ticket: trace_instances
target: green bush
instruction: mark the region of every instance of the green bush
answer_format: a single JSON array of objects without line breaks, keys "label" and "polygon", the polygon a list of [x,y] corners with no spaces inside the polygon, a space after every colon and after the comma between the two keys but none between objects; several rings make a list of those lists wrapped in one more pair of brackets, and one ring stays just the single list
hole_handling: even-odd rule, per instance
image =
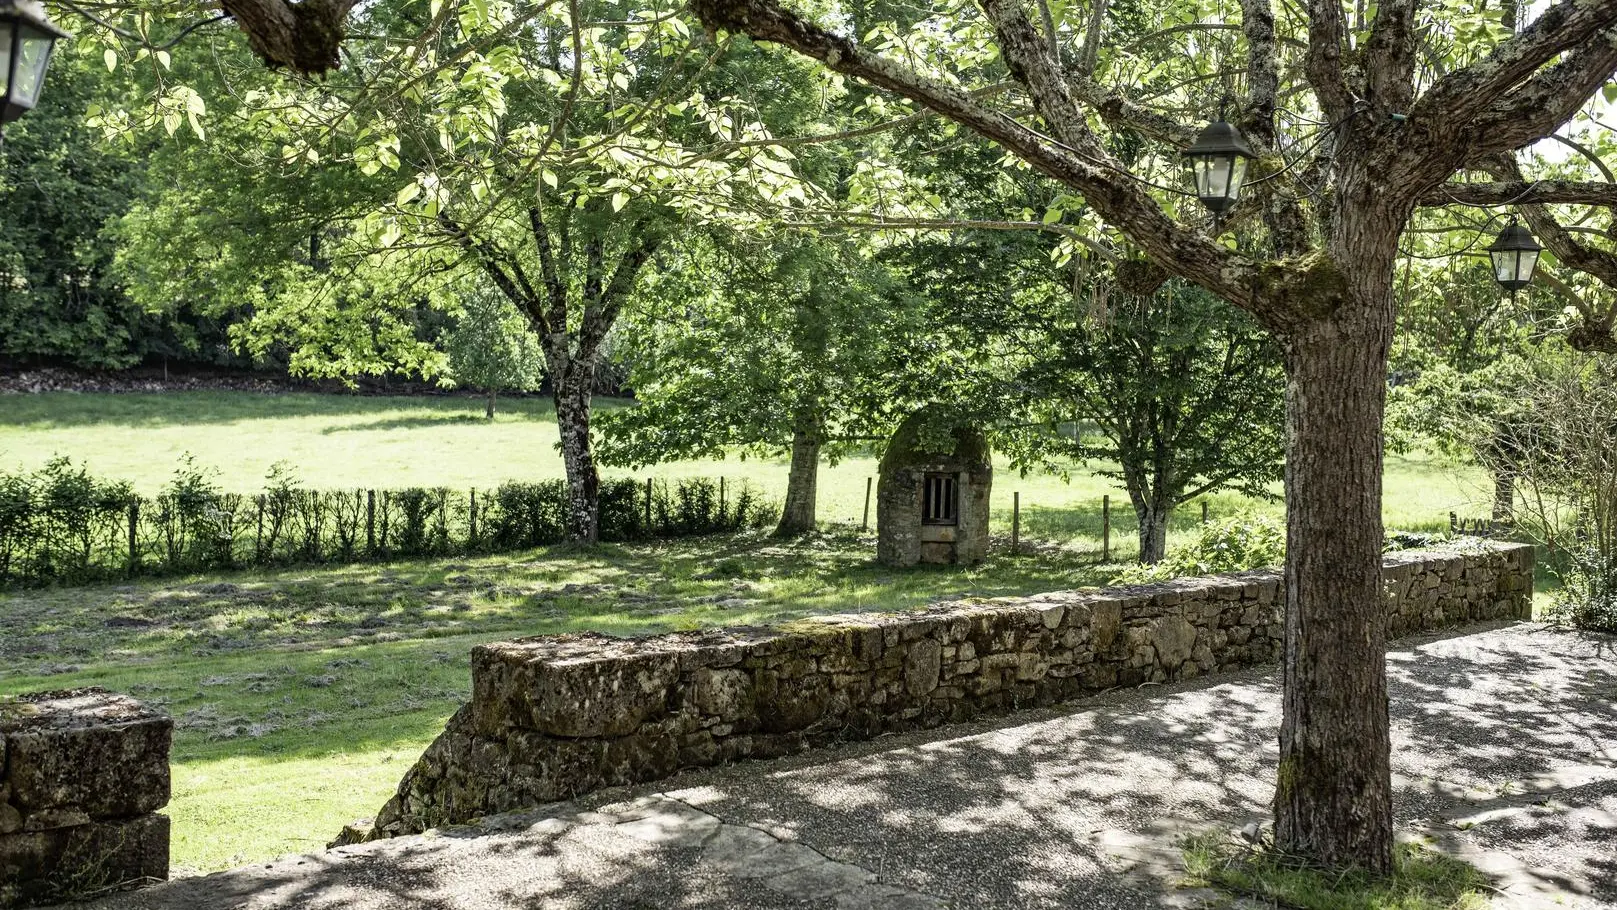
[{"label": "green bush", "polygon": [[1285,528],[1279,521],[1267,517],[1242,514],[1202,524],[1196,539],[1189,544],[1175,548],[1158,564],[1131,566],[1113,579],[1113,584],[1135,584],[1156,582],[1176,578],[1215,574],[1281,565],[1285,555]]},{"label": "green bush", "polygon": [[[197,465],[188,454],[156,497],[138,498],[127,483],[101,481],[63,457],[32,473],[0,473],[0,586],[49,584],[222,568],[507,551],[558,543],[564,540],[569,490],[564,482],[508,483],[489,493],[433,488],[392,490],[313,490],[302,486],[290,464],[278,463],[269,472],[263,492],[249,497],[221,491],[212,471]],[[748,485],[729,491],[713,480],[695,478],[651,485],[629,479],[606,480],[599,488],[598,518],[601,541],[616,542],[736,531],[769,525],[775,516]]]},{"label": "green bush", "polygon": [[1555,591],[1548,617],[1551,621],[1565,623],[1581,629],[1617,634],[1617,560],[1603,553],[1598,546],[1584,545],[1562,553],[1560,563],[1565,566],[1557,572],[1562,587]]}]

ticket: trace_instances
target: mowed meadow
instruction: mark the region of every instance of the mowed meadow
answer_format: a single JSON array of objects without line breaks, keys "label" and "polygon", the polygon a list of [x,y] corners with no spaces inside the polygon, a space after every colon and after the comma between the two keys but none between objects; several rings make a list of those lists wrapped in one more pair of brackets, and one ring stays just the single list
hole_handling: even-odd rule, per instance
[{"label": "mowed meadow", "polygon": [[[874,532],[858,528],[875,456],[823,466],[818,507],[824,533],[784,543],[758,533],[594,548],[553,547],[513,554],[340,566],[314,566],[0,593],[0,694],[95,685],[133,693],[175,716],[174,860],[179,871],[201,872],[319,848],[347,821],[373,813],[469,690],[468,652],[479,641],[586,629],[632,635],[724,625],[780,622],[824,612],[912,609],[945,598],[1010,595],[1106,583],[1133,552],[1133,521],[1120,485],[1079,464],[1066,477],[999,470],[993,493],[994,555],[981,566],[894,570],[873,564]],[[185,392],[123,395],[60,393],[0,396],[0,470],[32,469],[61,454],[150,494],[160,490],[184,452],[213,469],[226,490],[254,493],[274,462],[286,461],[306,486],[329,488],[435,486],[488,489],[506,481],[561,477],[551,407],[540,397],[506,400],[496,421],[484,421],[478,398]],[[1489,493],[1476,471],[1426,460],[1393,458],[1388,461],[1385,508],[1389,528],[1445,530],[1449,511],[1481,515]],[[783,458],[680,462],[608,476],[725,477],[779,501],[788,471]],[[1220,493],[1207,499],[1211,514],[1279,513],[1279,504]],[[1101,499],[1113,499],[1113,564],[1100,561]],[[1012,499],[1022,502],[1023,549],[1009,553]],[[1201,509],[1193,503],[1176,520],[1175,539],[1193,531]]]},{"label": "mowed meadow", "polygon": [[[563,477],[552,407],[542,396],[503,399],[493,422],[482,418],[481,399],[471,396],[387,396],[228,392],[120,393],[54,393],[0,396],[0,470],[35,469],[59,454],[85,464],[98,476],[130,480],[141,493],[157,493],[187,452],[201,465],[216,470],[221,487],[230,492],[256,493],[274,463],[286,461],[303,484],[312,488],[493,487],[507,481],[534,481]],[[1064,543],[1091,543],[1090,512],[1098,519],[1102,495],[1113,497],[1114,543],[1127,547],[1133,524],[1121,483],[1074,464],[1068,477],[1045,474],[1019,476],[1002,464],[992,493],[995,519],[1008,534],[1013,494],[1020,492],[1025,534]],[[1411,530],[1446,529],[1449,511],[1479,515],[1490,500],[1485,478],[1475,469],[1419,458],[1388,458],[1384,497],[1387,527]],[[602,476],[719,477],[751,483],[778,501],[786,482],[787,460],[732,457],[724,460],[676,461],[637,471],[604,467]],[[874,476],[879,452],[823,466],[819,484],[820,521],[857,524],[863,516],[866,479]],[[1279,505],[1230,493],[1206,497],[1215,515],[1247,510],[1279,515]],[[627,406],[628,402],[597,398],[598,410]],[[1193,507],[1178,521],[1181,528],[1200,513]]]}]

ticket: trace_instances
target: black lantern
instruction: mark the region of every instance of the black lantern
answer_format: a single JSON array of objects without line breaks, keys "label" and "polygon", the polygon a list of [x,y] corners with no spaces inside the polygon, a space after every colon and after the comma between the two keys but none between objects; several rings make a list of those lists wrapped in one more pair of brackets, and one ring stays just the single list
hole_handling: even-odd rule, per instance
[{"label": "black lantern", "polygon": [[1504,288],[1513,293],[1528,286],[1532,280],[1542,248],[1528,229],[1513,217],[1492,245],[1488,248],[1497,282]]},{"label": "black lantern", "polygon": [[0,125],[12,122],[34,107],[38,98],[54,43],[68,34],[47,21],[42,5],[35,0],[0,0],[0,100]]},{"label": "black lantern", "polygon": [[1223,214],[1238,200],[1248,161],[1257,157],[1237,128],[1222,118],[1207,126],[1200,134],[1195,143],[1183,153],[1191,161],[1197,197],[1216,216]]}]

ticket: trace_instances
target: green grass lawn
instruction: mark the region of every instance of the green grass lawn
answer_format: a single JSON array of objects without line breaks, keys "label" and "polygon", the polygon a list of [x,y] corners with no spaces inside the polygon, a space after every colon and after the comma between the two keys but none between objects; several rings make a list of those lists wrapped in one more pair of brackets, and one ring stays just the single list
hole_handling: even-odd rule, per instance
[{"label": "green grass lawn", "polygon": [[[786,545],[753,535],[575,551],[563,547],[495,557],[336,568],[323,567],[0,595],[0,695],[97,683],[166,707],[175,718],[174,858],[178,870],[207,871],[321,847],[348,820],[373,813],[469,690],[468,651],[475,643],[507,637],[584,629],[629,635],[708,626],[774,622],[822,612],[905,609],[960,595],[1010,595],[1106,582],[1119,567],[1098,565],[1101,496],[1114,499],[1114,557],[1132,555],[1133,519],[1115,483],[1078,469],[1070,480],[1001,471],[992,494],[997,551],[982,567],[897,571],[873,565],[874,537],[856,532],[874,459],[855,457],[821,471],[820,515],[830,532]],[[536,399],[513,401],[493,424],[483,421],[474,399],[183,393],[176,394],[0,396],[0,468],[35,468],[58,452],[85,462],[98,474],[129,479],[146,492],[160,488],[183,451],[219,469],[222,484],[235,491],[256,490],[273,461],[291,460],[309,486],[478,486],[562,476],[550,407]],[[1478,515],[1487,493],[1476,474],[1417,460],[1393,459],[1386,474],[1388,526],[1430,530],[1446,528],[1449,510]],[[783,459],[665,464],[648,473],[664,477],[703,475],[749,481],[777,500],[785,488]],[[1027,551],[1015,558],[1006,552],[1012,494],[1020,491]],[[1218,494],[1208,501],[1215,517],[1248,508],[1278,515],[1279,505]],[[1180,537],[1195,525],[1194,505],[1178,524]]]}]

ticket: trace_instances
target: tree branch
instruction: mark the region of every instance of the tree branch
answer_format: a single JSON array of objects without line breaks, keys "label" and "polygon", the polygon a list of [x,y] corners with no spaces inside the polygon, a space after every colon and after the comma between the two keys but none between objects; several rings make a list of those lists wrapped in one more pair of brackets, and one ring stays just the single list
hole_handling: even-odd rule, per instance
[{"label": "tree branch", "polygon": [[1556,180],[1527,181],[1515,179],[1498,182],[1482,183],[1451,182],[1442,184],[1426,192],[1420,199],[1421,206],[1434,207],[1455,204],[1486,207],[1516,205],[1567,204],[1606,206],[1617,208],[1617,184]]},{"label": "tree branch", "polygon": [[[893,61],[867,51],[852,40],[832,33],[771,0],[693,0],[692,9],[709,28],[743,32],[756,40],[778,43],[825,63],[829,68],[907,97],[978,132],[1029,162],[1033,167],[1079,191],[1095,211],[1166,268],[1239,305],[1252,306],[1256,270],[1250,261],[1192,232],[1169,217],[1108,155],[1082,140],[1088,128],[1068,121],[1060,127],[1062,141],[1053,141],[1005,114],[985,108],[956,87],[922,76]],[[1053,78],[1046,48],[1022,15],[1017,34],[1034,46],[1005,52],[1023,60],[1011,69],[1027,73],[1026,53],[1044,54],[1035,81],[1049,117],[1052,110],[1076,111],[1063,79]]]},{"label": "tree branch", "polygon": [[[1465,127],[1465,135],[1470,138],[1469,151],[1472,156],[1514,151],[1550,134],[1573,117],[1607,81],[1617,67],[1617,25],[1597,32],[1561,62],[1543,71],[1490,104]],[[1601,4],[1617,13],[1617,3]]]},{"label": "tree branch", "polygon": [[[1274,13],[1271,0],[1242,0],[1242,28],[1246,38],[1248,95],[1244,115],[1239,119],[1244,132],[1272,162],[1280,147],[1276,117],[1280,78]],[[1279,181],[1269,180],[1255,184],[1260,209],[1278,255],[1291,255],[1306,251],[1310,244],[1309,227],[1299,202]]]},{"label": "tree branch", "polygon": [[345,35],[345,21],[356,0],[304,0],[294,3],[283,0],[222,0],[220,8],[234,18],[247,37],[251,49],[270,69],[287,68],[298,74],[318,76],[339,68],[339,50]]},{"label": "tree branch", "polygon": [[1381,0],[1365,51],[1367,62],[1366,82],[1369,102],[1381,113],[1407,113],[1414,96],[1414,75],[1420,43],[1416,25],[1417,0]]},{"label": "tree branch", "polygon": [[637,236],[614,269],[611,277],[595,297],[586,302],[580,333],[579,355],[580,359],[593,357],[617,318],[623,303],[631,294],[640,272],[665,239],[663,233],[643,221],[635,228]]},{"label": "tree branch", "polygon": [[1541,14],[1531,25],[1514,37],[1500,43],[1487,57],[1442,78],[1417,101],[1409,113],[1411,120],[1424,120],[1434,123],[1466,123],[1493,105],[1514,86],[1527,79],[1558,55],[1577,46],[1617,22],[1617,4],[1584,0],[1561,0]]},{"label": "tree branch", "polygon": [[1305,71],[1328,121],[1338,122],[1346,118],[1353,110],[1353,100],[1344,71],[1342,57],[1345,40],[1345,21],[1340,0],[1308,0],[1309,37]]}]

